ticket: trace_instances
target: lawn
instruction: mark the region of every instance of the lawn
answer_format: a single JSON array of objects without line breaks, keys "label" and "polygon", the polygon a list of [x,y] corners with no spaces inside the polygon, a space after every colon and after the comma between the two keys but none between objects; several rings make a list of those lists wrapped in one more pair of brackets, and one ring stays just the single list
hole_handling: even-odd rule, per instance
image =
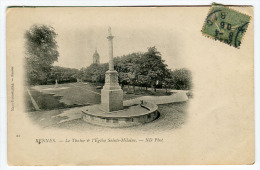
[{"label": "lawn", "polygon": [[[32,88],[28,88],[28,91],[29,89],[32,96],[36,102],[40,109],[45,110],[52,109],[63,108],[67,106],[65,104],[60,102],[61,96],[54,96],[54,94],[45,94]],[[36,110],[34,108],[33,106],[32,108],[31,101],[27,92],[26,92],[25,96],[26,100],[27,104],[26,102],[27,109],[34,109],[30,111],[32,111]]]},{"label": "lawn", "polygon": [[[43,85],[28,87],[28,91],[29,90],[33,98],[41,110],[48,110],[68,108],[97,104],[101,102],[101,89],[99,89],[95,86],[91,84],[85,83],[68,83],[66,84],[59,84],[57,89],[52,85]],[[166,93],[164,89],[159,89],[155,92],[150,89],[146,90],[142,89],[141,91],[137,86],[135,91],[131,88],[124,87],[124,94],[123,98],[126,100],[137,98],[143,96],[161,96],[170,95],[173,93]],[[32,104],[32,102],[26,90],[24,95],[26,104],[26,111],[30,112],[35,111],[35,109]]]},{"label": "lawn", "polygon": [[[100,90],[95,88],[94,87],[90,85],[86,85],[82,83],[70,83],[66,84],[60,84],[56,90],[53,85],[46,85],[27,87],[30,92],[33,98],[41,110],[49,110],[56,109],[69,108],[74,107],[83,106],[100,103],[101,100],[100,95]],[[29,111],[35,111],[30,98],[26,90],[24,95],[26,104],[26,110]]]}]

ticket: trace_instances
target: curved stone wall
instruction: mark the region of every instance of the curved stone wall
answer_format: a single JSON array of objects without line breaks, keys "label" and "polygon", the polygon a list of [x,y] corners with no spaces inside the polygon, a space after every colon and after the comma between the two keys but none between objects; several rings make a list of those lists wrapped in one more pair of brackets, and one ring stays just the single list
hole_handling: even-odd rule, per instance
[{"label": "curved stone wall", "polygon": [[156,104],[149,103],[145,102],[144,104],[140,105],[140,106],[144,108],[145,112],[135,114],[130,116],[122,114],[122,116],[113,116],[113,112],[110,112],[110,114],[104,114],[104,116],[94,114],[90,112],[84,111],[82,111],[82,116],[83,120],[91,124],[103,126],[112,127],[125,127],[134,126],[150,122],[158,118],[159,116],[159,112],[157,111],[158,107]]}]

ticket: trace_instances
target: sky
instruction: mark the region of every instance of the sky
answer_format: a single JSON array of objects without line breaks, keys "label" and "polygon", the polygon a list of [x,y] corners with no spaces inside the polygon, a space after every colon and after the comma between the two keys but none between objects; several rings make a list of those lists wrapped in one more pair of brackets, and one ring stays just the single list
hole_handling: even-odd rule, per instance
[{"label": "sky", "polygon": [[[92,62],[92,57],[96,48],[100,56],[101,63],[108,62],[108,40],[106,39],[108,32],[108,28],[112,27],[112,34],[115,36],[113,41],[114,49],[114,57],[136,52],[146,52],[148,47],[152,47],[155,46],[162,55],[162,58],[171,69],[186,67],[180,47],[183,48],[184,40],[180,36],[182,31],[175,23],[170,21],[180,22],[178,18],[171,18],[176,16],[171,14],[166,10],[159,10],[156,8],[152,8],[144,10],[140,8],[133,9],[125,8],[103,8],[99,9],[95,8],[89,8],[87,9],[81,8],[77,10],[73,9],[47,8],[35,10],[31,23],[31,24],[45,24],[53,27],[58,35],[56,39],[59,47],[58,49],[60,54],[58,61],[53,64],[55,65],[80,69],[80,68],[89,66]],[[41,18],[40,20],[36,20],[35,18]],[[177,10],[177,12],[181,12],[181,10]]]},{"label": "sky", "polygon": [[[93,62],[92,58],[93,54],[96,49],[100,55],[101,63],[108,62],[108,49],[107,30],[107,26],[96,28],[92,27],[77,29],[73,30],[69,29],[61,33],[57,32],[59,35],[57,38],[57,42],[59,47],[58,49],[60,53],[59,61],[54,64],[56,65],[70,67],[75,68],[79,68],[88,66]],[[122,28],[112,27],[112,34],[115,36],[113,40],[114,53],[114,57],[120,56],[134,52],[143,52],[147,51],[147,48],[154,46],[160,51],[164,60],[173,67],[182,67],[181,59],[177,57],[179,57],[179,52],[177,48],[174,44],[175,36],[166,31],[158,32],[152,29],[141,30],[137,28]],[[176,62],[174,65],[170,64],[167,60],[169,58],[174,58]]]}]

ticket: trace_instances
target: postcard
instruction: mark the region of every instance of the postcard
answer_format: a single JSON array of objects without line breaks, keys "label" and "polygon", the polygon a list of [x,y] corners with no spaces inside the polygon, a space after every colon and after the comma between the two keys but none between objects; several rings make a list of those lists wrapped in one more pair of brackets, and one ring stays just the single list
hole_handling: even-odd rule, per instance
[{"label": "postcard", "polygon": [[8,165],[16,166],[127,165],[253,165],[255,160],[254,125],[254,8],[250,6],[227,6],[219,4],[213,4],[208,6],[135,7],[9,7],[6,12],[7,87],[8,105]]}]

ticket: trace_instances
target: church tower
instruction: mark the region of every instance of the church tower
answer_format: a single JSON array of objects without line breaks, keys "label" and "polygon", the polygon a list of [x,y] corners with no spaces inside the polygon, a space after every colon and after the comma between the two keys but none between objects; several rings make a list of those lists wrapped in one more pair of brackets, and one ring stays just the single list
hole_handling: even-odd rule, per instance
[{"label": "church tower", "polygon": [[93,55],[93,64],[100,64],[100,57],[97,51],[97,49],[96,49],[94,54]]}]

